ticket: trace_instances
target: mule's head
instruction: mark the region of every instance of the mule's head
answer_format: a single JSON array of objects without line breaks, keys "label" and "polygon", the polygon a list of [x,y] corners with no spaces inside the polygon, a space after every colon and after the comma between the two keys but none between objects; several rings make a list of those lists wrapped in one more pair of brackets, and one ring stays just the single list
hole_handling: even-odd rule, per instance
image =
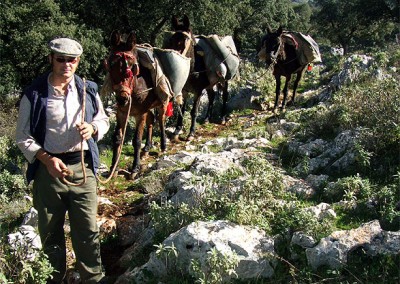
[{"label": "mule's head", "polygon": [[191,57],[195,40],[190,26],[190,22],[188,17],[185,14],[184,17],[180,20],[175,16],[172,17],[171,26],[174,33],[169,39],[167,48],[173,49],[177,51],[183,55],[189,57]]},{"label": "mule's head", "polygon": [[135,86],[136,77],[139,72],[139,67],[135,48],[136,44],[136,39],[134,33],[131,32],[124,41],[122,34],[117,30],[112,32],[110,39],[111,49],[108,57],[106,60],[106,68],[109,73],[109,75],[112,85],[112,89],[116,94],[117,101],[119,105],[126,105],[127,102],[132,93]]},{"label": "mule's head", "polygon": [[268,26],[267,33],[262,39],[261,44],[261,48],[258,54],[259,60],[265,62],[267,66],[267,67],[276,61],[278,57],[281,52],[282,44],[282,39],[281,34],[282,36],[283,30],[280,26],[276,32],[273,32]]}]

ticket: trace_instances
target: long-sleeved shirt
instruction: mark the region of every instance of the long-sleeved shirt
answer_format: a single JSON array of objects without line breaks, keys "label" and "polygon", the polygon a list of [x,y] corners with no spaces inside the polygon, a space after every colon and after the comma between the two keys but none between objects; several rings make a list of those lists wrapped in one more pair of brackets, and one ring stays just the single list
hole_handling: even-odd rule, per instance
[{"label": "long-sleeved shirt", "polygon": [[[46,115],[47,119],[46,124],[46,135],[43,147],[33,138],[30,132],[30,111],[31,107],[30,102],[25,95],[23,96],[20,104],[19,115],[17,123],[16,136],[16,141],[18,146],[26,158],[30,163],[34,162],[36,153],[40,149],[50,153],[61,153],[79,151],[81,150],[81,136],[77,130],[76,125],[81,123],[81,116],[82,110],[77,91],[74,78],[69,82],[67,95],[60,94],[50,83],[48,78],[48,89],[49,93],[47,103]],[[98,112],[91,123],[97,127],[97,140],[101,140],[109,128],[109,119],[105,112],[99,95],[97,93],[96,100],[98,107]],[[84,150],[88,149],[87,141],[82,142]]]}]

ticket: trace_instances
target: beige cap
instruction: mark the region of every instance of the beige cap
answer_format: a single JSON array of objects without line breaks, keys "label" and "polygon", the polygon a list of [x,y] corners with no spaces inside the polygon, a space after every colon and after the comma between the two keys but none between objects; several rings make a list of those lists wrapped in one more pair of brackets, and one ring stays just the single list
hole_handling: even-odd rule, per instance
[{"label": "beige cap", "polygon": [[62,55],[73,57],[77,57],[81,55],[83,51],[83,49],[81,45],[76,41],[68,38],[57,38],[50,41],[49,46],[49,47],[53,53],[61,54]]}]

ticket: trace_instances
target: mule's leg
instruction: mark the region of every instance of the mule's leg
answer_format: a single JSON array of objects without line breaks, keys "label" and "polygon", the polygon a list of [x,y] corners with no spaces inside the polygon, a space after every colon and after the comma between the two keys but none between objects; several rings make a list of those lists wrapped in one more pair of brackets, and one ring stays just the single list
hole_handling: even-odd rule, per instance
[{"label": "mule's leg", "polygon": [[286,80],[285,78],[285,84],[283,89],[283,93],[284,97],[283,95],[282,107],[282,111],[284,111],[286,107],[286,101],[288,93],[288,89],[289,83],[291,79],[291,75],[285,76]]},{"label": "mule's leg", "polygon": [[157,112],[157,116],[159,124],[160,132],[160,147],[162,152],[164,152],[166,149],[166,141],[165,124],[166,117],[165,115],[167,108],[168,103],[165,103],[162,108],[160,108]]},{"label": "mule's leg", "polygon": [[221,123],[224,124],[226,123],[227,109],[227,105],[228,95],[228,83],[229,82],[225,81],[222,87],[222,111],[221,116],[222,114],[222,119]]},{"label": "mule's leg", "polygon": [[191,122],[190,131],[187,140],[189,141],[193,140],[195,135],[196,123],[198,112],[199,105],[200,103],[200,99],[202,95],[202,90],[195,95],[193,106],[191,112]]},{"label": "mule's leg", "polygon": [[142,117],[136,118],[136,124],[133,142],[132,144],[134,149],[134,155],[132,169],[131,179],[133,179],[140,170],[140,152],[143,133],[144,128],[147,117],[147,113],[140,116]]},{"label": "mule's leg", "polygon": [[153,129],[155,121],[155,117],[152,111],[150,110],[147,115],[146,124],[146,141],[145,146],[143,149],[143,151],[147,154],[153,146],[152,138],[153,136]]},{"label": "mule's leg", "polygon": [[290,104],[294,104],[295,97],[298,85],[302,77],[303,73],[304,68],[305,69],[304,67],[301,71],[297,72],[296,78],[294,84],[293,88],[293,92],[292,99],[287,103]]},{"label": "mule's leg", "polygon": [[275,93],[276,94],[274,106],[274,113],[278,107],[279,99],[280,95],[281,81],[280,77],[281,76],[277,75],[275,77],[276,82],[276,86]]},{"label": "mule's leg", "polygon": [[178,105],[178,106],[180,109],[177,114],[177,121],[175,130],[173,136],[173,140],[176,142],[180,141],[179,140],[179,135],[183,128],[183,118],[185,111],[187,102],[186,95],[188,94],[184,94],[183,96],[182,105]]},{"label": "mule's leg", "polygon": [[216,94],[216,93],[213,88],[209,89],[204,90],[207,92],[208,100],[209,100],[208,103],[207,112],[205,118],[205,122],[209,122],[211,120],[213,107],[214,102]]}]

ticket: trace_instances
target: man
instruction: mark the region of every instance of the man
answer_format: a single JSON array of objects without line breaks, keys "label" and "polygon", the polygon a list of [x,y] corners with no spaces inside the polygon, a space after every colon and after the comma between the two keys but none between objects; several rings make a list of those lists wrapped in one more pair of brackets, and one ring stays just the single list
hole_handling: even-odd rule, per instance
[{"label": "man", "polygon": [[[55,271],[47,283],[61,283],[65,277],[66,267],[66,249],[64,229],[65,216],[67,212],[69,217],[72,243],[76,258],[76,263],[83,283],[104,283],[100,254],[99,231],[96,221],[97,209],[97,187],[95,175],[99,162],[99,154],[96,142],[102,138],[109,128],[109,121],[97,92],[97,84],[88,80],[84,89],[84,82],[79,76],[75,75],[83,50],[81,45],[76,41],[68,38],[56,38],[49,43],[50,53],[49,60],[53,70],[39,77],[28,87],[24,91],[20,105],[16,136],[16,142],[29,163],[27,173],[28,184],[33,180],[33,199],[34,207],[38,210],[39,220],[38,227],[44,250]],[[79,184],[84,179],[81,161],[81,150],[82,146],[85,156],[86,182],[81,186],[73,186],[63,181],[63,177],[74,184]],[[85,121],[81,122],[82,106],[82,99],[86,93]],[[73,171],[73,176],[67,176],[67,168]]]}]

